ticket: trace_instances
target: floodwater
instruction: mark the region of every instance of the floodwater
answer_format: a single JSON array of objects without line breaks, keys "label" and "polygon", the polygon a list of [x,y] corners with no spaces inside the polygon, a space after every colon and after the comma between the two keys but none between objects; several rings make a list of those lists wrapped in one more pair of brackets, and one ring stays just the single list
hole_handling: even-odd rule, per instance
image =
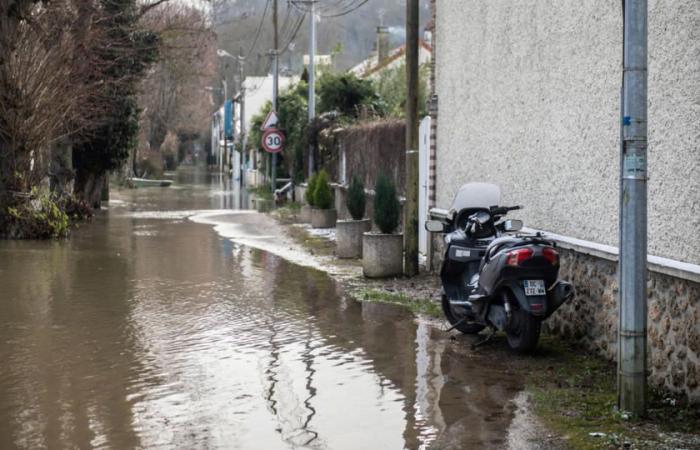
[{"label": "floodwater", "polygon": [[[358,303],[346,297],[341,288],[322,272],[292,264],[272,254],[244,247],[217,235],[212,226],[186,220],[196,210],[238,208],[247,203],[240,193],[201,172],[183,173],[174,187],[117,192],[109,207],[63,242],[0,242],[0,448],[101,448],[268,449],[319,448],[335,449],[506,448],[508,429],[514,415],[513,400],[522,388],[519,378],[498,355],[468,351],[464,340],[453,341],[439,326],[392,306]],[[231,217],[253,218],[250,212],[232,213]]]}]

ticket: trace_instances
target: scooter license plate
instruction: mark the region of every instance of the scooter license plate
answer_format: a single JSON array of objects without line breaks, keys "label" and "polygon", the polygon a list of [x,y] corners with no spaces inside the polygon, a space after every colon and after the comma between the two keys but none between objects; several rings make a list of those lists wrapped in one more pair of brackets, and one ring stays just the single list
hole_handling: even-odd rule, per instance
[{"label": "scooter license plate", "polygon": [[544,280],[524,280],[524,290],[526,296],[541,296],[546,295],[545,285]]}]

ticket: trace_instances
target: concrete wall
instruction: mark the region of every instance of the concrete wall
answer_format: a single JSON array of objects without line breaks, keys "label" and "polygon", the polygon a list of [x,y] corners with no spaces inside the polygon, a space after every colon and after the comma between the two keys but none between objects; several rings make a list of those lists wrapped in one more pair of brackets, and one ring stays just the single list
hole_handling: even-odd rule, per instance
[{"label": "concrete wall", "polygon": [[[447,207],[456,189],[466,181],[491,181],[500,185],[504,193],[503,203],[526,205],[518,215],[531,227],[609,245],[617,245],[619,141],[619,105],[621,77],[622,17],[620,1],[494,0],[437,0],[436,41],[436,86],[440,119],[437,132],[436,197],[438,207]],[[700,0],[649,0],[649,254],[700,265],[700,134]]]}]

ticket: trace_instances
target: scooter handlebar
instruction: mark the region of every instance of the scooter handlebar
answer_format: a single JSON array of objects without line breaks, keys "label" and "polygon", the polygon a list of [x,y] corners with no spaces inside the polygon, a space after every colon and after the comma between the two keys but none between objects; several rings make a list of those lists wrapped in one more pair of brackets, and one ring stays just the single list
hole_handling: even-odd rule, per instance
[{"label": "scooter handlebar", "polygon": [[510,211],[522,209],[522,206],[518,205],[514,206],[510,206],[512,207],[504,206],[502,207],[494,206],[490,208],[490,212],[492,216],[501,216],[506,214]]}]

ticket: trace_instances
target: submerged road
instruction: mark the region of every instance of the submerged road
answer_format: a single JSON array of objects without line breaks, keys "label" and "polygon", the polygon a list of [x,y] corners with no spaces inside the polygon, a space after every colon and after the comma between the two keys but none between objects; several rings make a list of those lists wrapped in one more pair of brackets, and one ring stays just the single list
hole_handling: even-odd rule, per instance
[{"label": "submerged road", "polygon": [[[516,401],[523,388],[518,374],[508,368],[505,356],[467,352],[465,342],[453,342],[438,326],[393,306],[358,303],[346,297],[341,287],[321,271],[296,265],[272,254],[241,245],[217,234],[213,226],[186,220],[201,210],[245,207],[238,194],[202,172],[181,173],[174,187],[117,192],[106,210],[63,242],[0,242],[0,449],[33,448],[336,449],[501,448],[512,446]],[[225,221],[261,234],[253,213],[231,211]]]}]

